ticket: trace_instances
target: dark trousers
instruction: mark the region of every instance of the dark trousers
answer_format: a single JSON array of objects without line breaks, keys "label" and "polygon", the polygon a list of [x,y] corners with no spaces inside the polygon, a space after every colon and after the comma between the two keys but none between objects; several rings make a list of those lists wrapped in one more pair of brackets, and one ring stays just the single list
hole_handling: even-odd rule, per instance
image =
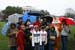
[{"label": "dark trousers", "polygon": [[61,36],[62,46],[62,50],[67,50],[68,38],[68,36]]},{"label": "dark trousers", "polygon": [[40,50],[45,50],[45,44],[44,43],[46,42],[42,42],[42,45],[40,46]]},{"label": "dark trousers", "polygon": [[39,43],[35,43],[34,50],[40,50],[40,44]]},{"label": "dark trousers", "polygon": [[17,50],[16,46],[12,46],[11,48],[10,46],[10,50]]},{"label": "dark trousers", "polygon": [[40,49],[40,50],[44,50],[45,49],[43,44],[42,46],[41,44]]},{"label": "dark trousers", "polygon": [[48,43],[47,43],[44,48],[46,49],[44,50],[48,50]]},{"label": "dark trousers", "polygon": [[33,50],[31,49],[31,45],[28,41],[28,44],[27,42],[24,48],[24,50]]}]

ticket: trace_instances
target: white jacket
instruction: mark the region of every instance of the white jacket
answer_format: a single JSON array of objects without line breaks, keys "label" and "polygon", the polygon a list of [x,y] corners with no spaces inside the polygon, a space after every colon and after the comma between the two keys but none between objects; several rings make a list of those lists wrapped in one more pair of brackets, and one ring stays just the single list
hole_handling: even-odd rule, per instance
[{"label": "white jacket", "polygon": [[35,43],[40,43],[41,46],[42,42],[40,36],[40,31],[37,31],[36,33],[35,29],[32,34],[32,46],[35,46]]},{"label": "white jacket", "polygon": [[[42,31],[41,29],[40,33],[40,37],[42,42],[45,42],[46,45],[47,42],[47,32],[46,31]],[[42,44],[41,43],[41,45],[42,45]]]}]

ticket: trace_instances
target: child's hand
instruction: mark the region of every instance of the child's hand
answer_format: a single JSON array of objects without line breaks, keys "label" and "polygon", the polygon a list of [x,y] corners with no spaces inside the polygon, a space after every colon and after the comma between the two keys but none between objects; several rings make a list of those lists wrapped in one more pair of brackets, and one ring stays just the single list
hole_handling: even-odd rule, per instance
[{"label": "child's hand", "polygon": [[17,31],[15,32],[12,33],[14,34],[19,33]]},{"label": "child's hand", "polygon": [[50,39],[55,40],[55,36],[50,36]]},{"label": "child's hand", "polygon": [[16,38],[18,34],[18,33],[17,31],[16,34]]},{"label": "child's hand", "polygon": [[46,45],[47,43],[48,42],[43,43]]},{"label": "child's hand", "polygon": [[30,39],[32,39],[32,36],[30,36]]}]

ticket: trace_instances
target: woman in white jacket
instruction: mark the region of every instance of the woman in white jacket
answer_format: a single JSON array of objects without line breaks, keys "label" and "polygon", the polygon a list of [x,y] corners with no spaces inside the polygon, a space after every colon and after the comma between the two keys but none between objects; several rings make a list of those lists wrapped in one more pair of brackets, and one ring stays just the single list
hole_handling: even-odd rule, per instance
[{"label": "woman in white jacket", "polygon": [[43,43],[41,41],[39,28],[36,24],[34,27],[34,29],[32,33],[32,47],[34,47],[34,50],[40,50],[40,45]]}]

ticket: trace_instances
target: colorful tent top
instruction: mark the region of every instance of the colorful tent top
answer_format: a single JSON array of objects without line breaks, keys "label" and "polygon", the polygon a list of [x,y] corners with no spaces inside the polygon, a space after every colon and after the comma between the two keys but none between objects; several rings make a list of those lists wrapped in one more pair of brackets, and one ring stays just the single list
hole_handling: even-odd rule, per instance
[{"label": "colorful tent top", "polygon": [[25,13],[22,17],[23,22],[25,23],[28,18],[31,22],[32,23],[36,21],[37,16],[27,14],[30,12],[25,12]]},{"label": "colorful tent top", "polygon": [[9,15],[8,18],[8,22],[15,23],[19,22],[18,21],[18,18],[23,16],[21,15],[23,14],[19,14],[15,13],[16,14]]},{"label": "colorful tent top", "polygon": [[10,22],[6,23],[2,29],[2,35],[6,35],[7,31],[9,28]]}]

